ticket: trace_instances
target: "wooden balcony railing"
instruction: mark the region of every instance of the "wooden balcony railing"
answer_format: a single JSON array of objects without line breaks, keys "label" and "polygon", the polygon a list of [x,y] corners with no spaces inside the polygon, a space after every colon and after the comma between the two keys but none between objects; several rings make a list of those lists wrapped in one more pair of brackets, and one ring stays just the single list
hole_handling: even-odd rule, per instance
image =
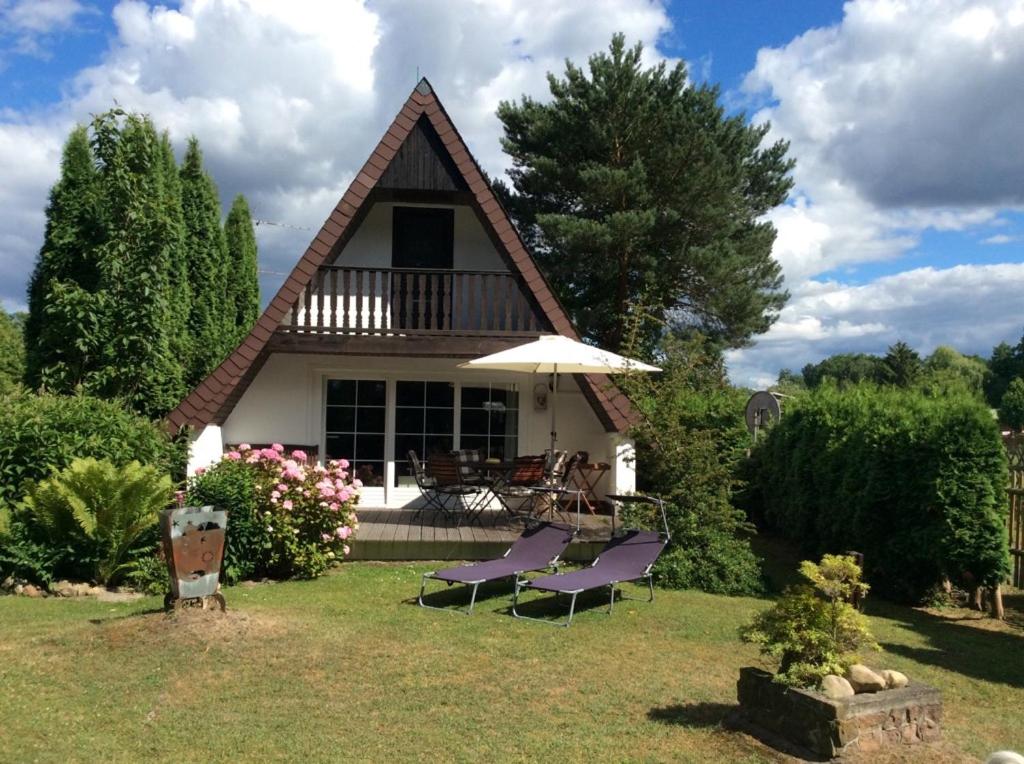
[{"label": "wooden balcony railing", "polygon": [[318,270],[283,321],[281,329],[286,332],[361,335],[464,335],[535,334],[540,331],[536,316],[517,276],[508,272],[375,268],[327,266]]}]

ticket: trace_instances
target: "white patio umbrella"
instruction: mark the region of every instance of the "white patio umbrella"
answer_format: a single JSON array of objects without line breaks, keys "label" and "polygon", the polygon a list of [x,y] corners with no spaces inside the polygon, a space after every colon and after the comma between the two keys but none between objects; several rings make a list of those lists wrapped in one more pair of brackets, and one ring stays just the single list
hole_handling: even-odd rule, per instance
[{"label": "white patio umbrella", "polygon": [[501,370],[553,375],[553,394],[551,408],[551,451],[554,452],[557,438],[556,419],[558,380],[559,373],[581,374],[614,374],[634,371],[653,372],[662,370],[657,367],[558,335],[545,335],[534,341],[460,364],[459,368]]}]

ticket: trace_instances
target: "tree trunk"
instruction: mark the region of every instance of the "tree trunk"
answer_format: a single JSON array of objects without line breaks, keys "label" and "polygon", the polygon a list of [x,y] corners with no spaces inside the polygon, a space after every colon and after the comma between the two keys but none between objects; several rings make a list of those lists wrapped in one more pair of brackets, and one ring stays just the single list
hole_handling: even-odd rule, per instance
[{"label": "tree trunk", "polygon": [[992,617],[999,620],[1003,620],[1005,615],[1002,597],[1001,586],[997,585],[989,590],[991,610],[990,611]]},{"label": "tree trunk", "polygon": [[970,602],[972,608],[979,611],[983,611],[982,596],[982,587],[978,586],[973,588]]}]

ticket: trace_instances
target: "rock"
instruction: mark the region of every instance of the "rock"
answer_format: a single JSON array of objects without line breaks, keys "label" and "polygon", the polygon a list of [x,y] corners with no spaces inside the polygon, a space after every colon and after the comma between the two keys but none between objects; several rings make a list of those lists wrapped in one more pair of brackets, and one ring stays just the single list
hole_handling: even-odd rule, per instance
[{"label": "rock", "polygon": [[15,582],[13,577],[9,576],[0,584],[1,589],[8,591],[14,588]]},{"label": "rock", "polygon": [[822,692],[825,696],[831,699],[836,700],[847,697],[852,697],[855,693],[854,688],[848,680],[842,677],[830,674],[824,677],[821,684]]},{"label": "rock", "polygon": [[884,670],[880,672],[880,676],[885,680],[887,689],[894,689],[906,687],[909,683],[908,677],[900,672],[892,670]]},{"label": "rock", "polygon": [[58,597],[74,597],[78,595],[74,584],[66,580],[61,580],[54,583],[49,587],[52,594]]},{"label": "rock", "polygon": [[35,586],[31,584],[26,584],[22,589],[21,595],[32,598],[39,598],[43,596],[43,592]]},{"label": "rock", "polygon": [[886,689],[886,680],[866,666],[862,664],[854,664],[847,670],[847,678],[856,693],[864,693],[875,692]]},{"label": "rock", "polygon": [[24,586],[21,584],[15,584],[13,588],[14,595],[21,595],[24,590]]}]

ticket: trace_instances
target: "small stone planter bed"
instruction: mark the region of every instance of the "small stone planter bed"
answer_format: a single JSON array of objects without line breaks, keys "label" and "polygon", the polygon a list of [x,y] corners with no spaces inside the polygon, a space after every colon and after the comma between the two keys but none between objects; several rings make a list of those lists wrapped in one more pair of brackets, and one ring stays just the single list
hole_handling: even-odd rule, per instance
[{"label": "small stone planter bed", "polygon": [[855,752],[870,753],[891,746],[913,745],[935,741],[941,737],[942,700],[940,690],[914,682],[905,687],[855,695],[834,700],[816,692],[785,687],[774,682],[772,674],[756,668],[741,668],[737,688],[740,710],[744,720],[822,758],[832,758]]}]

